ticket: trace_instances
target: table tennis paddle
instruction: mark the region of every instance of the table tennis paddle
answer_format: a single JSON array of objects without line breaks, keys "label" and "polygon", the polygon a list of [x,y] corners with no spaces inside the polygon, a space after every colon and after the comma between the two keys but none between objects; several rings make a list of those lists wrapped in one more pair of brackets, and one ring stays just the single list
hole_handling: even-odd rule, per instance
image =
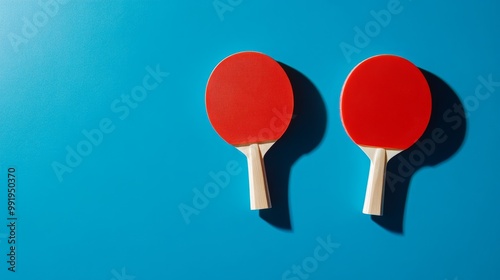
[{"label": "table tennis paddle", "polygon": [[[234,54],[222,60],[215,68],[211,74],[206,87],[206,108],[209,119],[214,129],[225,141],[234,146],[246,155],[248,164],[250,196],[250,205],[252,210],[271,208],[271,204],[263,159],[270,147],[283,135],[291,120],[294,103],[292,87],[287,75],[279,63],[263,53],[246,51]],[[290,112],[283,116],[283,111]]]},{"label": "table tennis paddle", "polygon": [[424,132],[430,119],[431,111],[431,93],[426,80],[421,71],[409,61],[401,57],[393,55],[377,55],[369,58],[361,62],[350,72],[343,86],[340,102],[340,110],[343,126],[352,140],[367,154],[371,162],[363,210],[364,214],[383,215],[384,184],[386,164],[392,157],[414,144]]}]

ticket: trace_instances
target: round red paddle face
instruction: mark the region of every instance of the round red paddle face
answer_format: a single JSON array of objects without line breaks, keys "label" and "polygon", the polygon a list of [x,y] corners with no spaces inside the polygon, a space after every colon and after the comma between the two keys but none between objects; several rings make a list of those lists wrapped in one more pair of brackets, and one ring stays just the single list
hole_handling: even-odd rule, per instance
[{"label": "round red paddle face", "polygon": [[340,111],[343,124],[347,132],[354,142],[359,145],[399,150],[406,149],[416,142],[426,129],[431,115],[431,95],[429,87],[425,78],[419,69],[408,60],[394,55],[380,55],[366,59],[355,67],[348,76],[343,87],[340,103]]},{"label": "round red paddle face", "polygon": [[210,122],[219,135],[229,143],[235,146],[239,146],[260,143],[273,142],[280,138],[287,128],[291,119],[294,105],[292,88],[288,77],[281,66],[269,56],[255,52],[242,52],[231,55],[220,62],[213,71],[209,79],[206,90],[206,108]]}]

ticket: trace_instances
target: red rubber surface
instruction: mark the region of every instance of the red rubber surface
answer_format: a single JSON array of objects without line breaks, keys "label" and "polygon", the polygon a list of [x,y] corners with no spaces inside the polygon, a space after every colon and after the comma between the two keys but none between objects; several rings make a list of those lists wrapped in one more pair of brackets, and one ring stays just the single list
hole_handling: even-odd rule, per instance
[{"label": "red rubber surface", "polygon": [[287,128],[290,122],[294,105],[292,88],[289,79],[282,67],[270,57],[261,53],[253,52],[242,52],[231,55],[220,62],[213,71],[209,79],[206,90],[206,107],[208,116],[212,125],[219,135],[229,143],[233,145],[247,145],[253,143],[262,143],[274,141],[280,138]]},{"label": "red rubber surface", "polygon": [[355,143],[359,145],[392,149],[406,149],[416,142],[426,129],[431,115],[431,95],[429,87],[425,78],[420,70],[408,60],[394,55],[378,55],[363,61],[354,68],[346,79],[342,92],[340,103],[341,119],[348,134]]}]

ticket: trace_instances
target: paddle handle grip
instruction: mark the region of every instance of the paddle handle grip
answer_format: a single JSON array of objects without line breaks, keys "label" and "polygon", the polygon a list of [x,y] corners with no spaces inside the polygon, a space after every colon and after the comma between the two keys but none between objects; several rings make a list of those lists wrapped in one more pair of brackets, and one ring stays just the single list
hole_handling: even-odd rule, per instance
[{"label": "paddle handle grip", "polygon": [[364,204],[363,211],[364,214],[376,215],[379,216],[383,215],[384,186],[385,173],[386,169],[386,150],[382,148],[376,148],[373,156],[371,159],[370,169],[369,174]]},{"label": "paddle handle grip", "polygon": [[249,149],[247,156],[249,175],[250,203],[252,210],[263,209],[271,208],[271,205],[264,164],[260,149],[258,144],[250,144]]}]

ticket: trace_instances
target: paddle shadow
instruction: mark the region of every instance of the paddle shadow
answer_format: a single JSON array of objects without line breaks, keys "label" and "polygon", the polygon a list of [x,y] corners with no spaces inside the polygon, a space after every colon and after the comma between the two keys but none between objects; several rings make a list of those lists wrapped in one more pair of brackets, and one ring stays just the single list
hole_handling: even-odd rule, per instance
[{"label": "paddle shadow", "polygon": [[[427,128],[421,138],[413,145],[408,149],[396,156],[388,162],[386,176],[385,187],[383,216],[372,216],[372,220],[389,231],[403,235],[403,229],[404,215],[410,181],[414,173],[424,166],[435,166],[447,160],[459,150],[465,138],[467,123],[466,117],[462,103],[451,87],[439,77],[432,73],[423,69],[420,69],[427,81],[431,90],[432,100],[432,111],[430,121]],[[424,207],[423,202],[419,202]]]},{"label": "paddle shadow", "polygon": [[284,134],[273,146],[267,153],[264,159],[265,163],[268,183],[272,205],[272,208],[268,209],[260,210],[259,216],[273,226],[285,230],[292,231],[292,228],[289,205],[289,183],[291,170],[293,165],[301,156],[310,152],[320,143],[324,135],[326,127],[326,108],[323,100],[318,90],[308,78],[298,71],[284,63],[280,63],[288,76],[292,86],[294,95],[294,105],[293,116],[289,126]]}]

